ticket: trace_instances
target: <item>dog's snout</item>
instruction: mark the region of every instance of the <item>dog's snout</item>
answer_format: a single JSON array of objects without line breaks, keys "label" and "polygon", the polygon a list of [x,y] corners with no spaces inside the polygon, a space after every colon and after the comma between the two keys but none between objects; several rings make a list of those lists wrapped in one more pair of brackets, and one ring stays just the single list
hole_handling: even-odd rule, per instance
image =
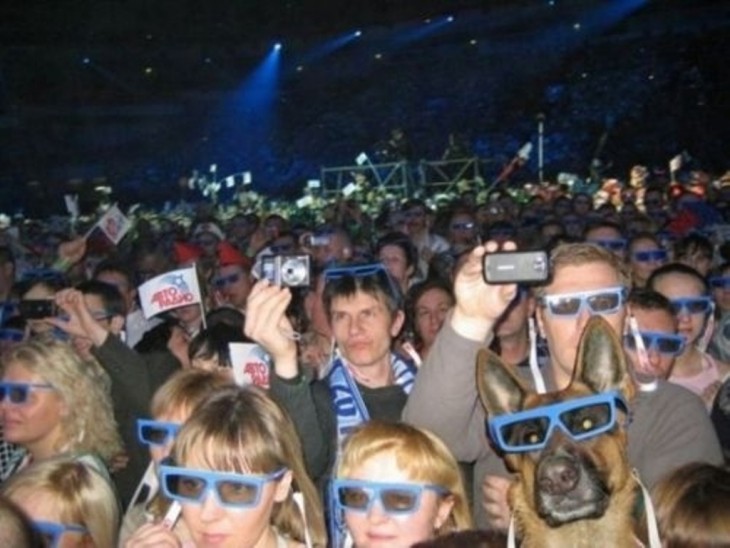
[{"label": "dog's snout", "polygon": [[567,457],[559,456],[543,462],[538,472],[538,482],[540,491],[546,494],[553,495],[564,495],[575,489],[580,479],[580,468],[575,460]]}]

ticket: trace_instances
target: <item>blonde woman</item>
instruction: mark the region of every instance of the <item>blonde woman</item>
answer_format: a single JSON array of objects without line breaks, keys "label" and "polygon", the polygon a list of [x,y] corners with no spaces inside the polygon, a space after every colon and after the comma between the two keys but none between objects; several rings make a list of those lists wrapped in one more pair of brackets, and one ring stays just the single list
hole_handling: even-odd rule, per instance
[{"label": "blonde woman", "polygon": [[331,490],[332,518],[331,536],[334,547],[345,546],[367,547],[376,546],[407,546],[457,531],[470,529],[472,525],[470,510],[458,464],[442,441],[433,434],[406,424],[371,421],[359,428],[347,439]]},{"label": "blonde woman", "polygon": [[41,339],[28,341],[14,348],[4,356],[0,386],[0,420],[5,440],[23,448],[24,452],[2,472],[0,480],[6,479],[19,470],[29,465],[62,455],[82,459],[93,464],[104,474],[112,458],[121,452],[121,443],[113,416],[110,398],[99,379],[66,343]]},{"label": "blonde woman", "polygon": [[17,474],[3,486],[3,494],[24,511],[36,529],[46,540],[48,546],[73,546],[89,548],[107,548],[115,545],[119,521],[119,511],[115,493],[109,481],[94,468],[80,461],[57,458],[35,464]]},{"label": "blonde woman", "polygon": [[[327,545],[322,514],[316,491],[305,470],[299,441],[291,420],[280,407],[263,392],[255,388],[231,386],[218,391],[199,406],[178,433],[172,452],[172,460],[160,465],[161,488],[165,496],[181,504],[183,521],[195,546],[215,545],[221,548],[274,548]],[[179,539],[161,524],[146,524],[126,544],[126,548],[137,548],[145,546],[178,546]],[[302,500],[303,512],[298,505],[296,497]]]},{"label": "blonde woman", "polygon": [[[200,403],[221,389],[232,384],[232,378],[223,371],[212,372],[198,369],[190,369],[177,372],[157,390],[151,402],[151,409],[152,420],[138,420],[138,435],[140,443],[148,447],[151,460],[150,467],[137,490],[138,496],[133,500],[124,516],[120,533],[120,546],[140,527],[147,522],[162,520],[170,505],[170,501],[159,492],[158,471],[159,463],[169,455],[178,431]],[[185,532],[179,532],[180,526],[175,531],[181,536],[186,536]]]}]

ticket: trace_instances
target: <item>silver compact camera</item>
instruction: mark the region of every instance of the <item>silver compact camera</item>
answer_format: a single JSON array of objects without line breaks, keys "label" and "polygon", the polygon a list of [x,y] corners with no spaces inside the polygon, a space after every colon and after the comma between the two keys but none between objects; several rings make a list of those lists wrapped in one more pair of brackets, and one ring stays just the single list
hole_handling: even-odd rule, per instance
[{"label": "silver compact camera", "polygon": [[263,256],[261,259],[261,277],[268,280],[273,284],[288,287],[305,287],[310,285],[311,271],[310,260],[310,256],[306,254],[297,254],[293,255],[283,255]]}]

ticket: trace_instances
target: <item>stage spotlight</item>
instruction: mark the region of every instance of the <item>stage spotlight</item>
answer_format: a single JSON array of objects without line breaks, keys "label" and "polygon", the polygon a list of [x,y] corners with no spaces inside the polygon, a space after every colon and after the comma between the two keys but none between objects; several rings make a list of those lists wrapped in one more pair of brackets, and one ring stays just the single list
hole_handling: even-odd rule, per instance
[{"label": "stage spotlight", "polygon": [[355,38],[356,37],[360,37],[362,35],[362,31],[358,30],[354,33]]},{"label": "stage spotlight", "polygon": [[449,16],[446,21],[450,23],[454,21],[454,17],[453,16]]},{"label": "stage spotlight", "polygon": [[91,59],[89,57],[85,57],[82,59],[82,63],[85,65],[89,65],[91,63]]},{"label": "stage spotlight", "polygon": [[282,47],[282,44],[278,42],[276,44],[275,42],[273,49],[276,51],[280,51]]}]

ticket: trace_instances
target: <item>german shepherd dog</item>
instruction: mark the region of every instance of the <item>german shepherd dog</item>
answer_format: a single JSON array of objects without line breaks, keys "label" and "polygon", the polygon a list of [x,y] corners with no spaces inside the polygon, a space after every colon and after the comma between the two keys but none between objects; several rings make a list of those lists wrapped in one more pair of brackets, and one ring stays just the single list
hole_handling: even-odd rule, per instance
[{"label": "german shepherd dog", "polygon": [[621,547],[637,546],[633,513],[637,484],[627,459],[626,448],[627,439],[623,426],[628,422],[628,405],[634,392],[619,338],[603,318],[596,316],[589,320],[580,341],[572,383],[564,390],[547,394],[537,394],[527,389],[515,374],[494,354],[487,350],[480,351],[477,360],[477,382],[480,399],[487,412],[490,435],[493,444],[502,451],[507,466],[517,477],[508,494],[522,548]]}]

